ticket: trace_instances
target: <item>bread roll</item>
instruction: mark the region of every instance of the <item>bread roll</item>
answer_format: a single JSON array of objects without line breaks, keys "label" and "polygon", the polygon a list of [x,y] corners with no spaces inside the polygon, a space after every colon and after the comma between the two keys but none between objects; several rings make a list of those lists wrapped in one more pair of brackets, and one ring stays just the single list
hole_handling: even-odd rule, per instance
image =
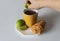
[{"label": "bread roll", "polygon": [[42,20],[41,19],[38,23],[34,24],[31,28],[32,32],[36,34],[42,34],[40,33],[44,31],[44,26],[45,28],[46,21]]}]

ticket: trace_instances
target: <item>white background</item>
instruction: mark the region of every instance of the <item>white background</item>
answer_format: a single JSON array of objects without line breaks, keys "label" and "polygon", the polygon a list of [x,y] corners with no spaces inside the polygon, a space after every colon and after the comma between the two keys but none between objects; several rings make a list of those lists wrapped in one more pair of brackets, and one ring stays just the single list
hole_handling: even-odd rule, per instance
[{"label": "white background", "polygon": [[15,28],[15,24],[17,20],[23,18],[22,13],[23,13],[24,5],[24,0],[0,0],[0,41],[60,41],[60,13],[57,12],[47,8],[40,9],[39,12],[39,16],[40,18],[38,19],[45,19],[47,23],[46,25],[46,29],[45,32],[40,35],[36,37],[23,37],[18,33],[16,32]]}]

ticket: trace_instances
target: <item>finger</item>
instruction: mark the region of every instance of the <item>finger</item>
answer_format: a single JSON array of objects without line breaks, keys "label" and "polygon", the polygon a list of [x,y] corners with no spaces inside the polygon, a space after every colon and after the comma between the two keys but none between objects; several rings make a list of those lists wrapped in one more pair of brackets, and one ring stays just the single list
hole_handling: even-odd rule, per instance
[{"label": "finger", "polygon": [[31,4],[28,8],[33,9],[39,9],[40,7],[38,3],[35,2]]},{"label": "finger", "polygon": [[29,0],[31,3],[36,2],[41,0]]},{"label": "finger", "polygon": [[24,1],[26,4],[28,0],[24,0]]}]

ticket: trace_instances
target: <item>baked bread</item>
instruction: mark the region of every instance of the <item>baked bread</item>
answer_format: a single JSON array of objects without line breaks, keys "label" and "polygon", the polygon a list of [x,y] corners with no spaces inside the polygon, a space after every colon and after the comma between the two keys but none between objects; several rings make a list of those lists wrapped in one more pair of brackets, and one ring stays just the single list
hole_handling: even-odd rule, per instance
[{"label": "baked bread", "polygon": [[45,28],[46,21],[42,20],[41,19],[38,23],[34,24],[31,28],[32,32],[36,34],[42,34],[40,33],[44,31],[44,26]]}]

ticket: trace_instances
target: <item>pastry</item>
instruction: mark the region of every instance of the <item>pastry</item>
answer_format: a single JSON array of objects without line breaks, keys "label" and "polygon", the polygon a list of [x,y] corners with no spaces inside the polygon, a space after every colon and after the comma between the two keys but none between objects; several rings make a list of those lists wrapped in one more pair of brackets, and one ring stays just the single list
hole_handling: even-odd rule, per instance
[{"label": "pastry", "polygon": [[38,23],[34,24],[31,28],[32,32],[36,34],[42,34],[40,33],[44,31],[44,26],[45,28],[46,21],[42,20],[41,19]]}]

